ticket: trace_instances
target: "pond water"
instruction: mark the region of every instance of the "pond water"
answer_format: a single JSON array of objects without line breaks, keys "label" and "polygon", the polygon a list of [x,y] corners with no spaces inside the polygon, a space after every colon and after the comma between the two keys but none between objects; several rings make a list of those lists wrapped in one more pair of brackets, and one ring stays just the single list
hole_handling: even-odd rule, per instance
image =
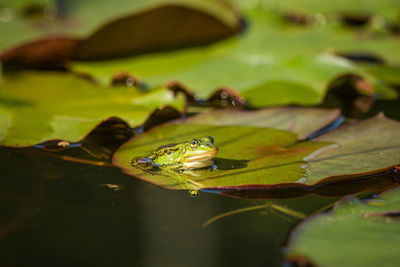
[{"label": "pond water", "polygon": [[[2,171],[0,182],[0,199],[2,214],[0,221],[0,266],[202,266],[282,266],[284,248],[290,231],[298,223],[297,219],[279,216],[265,211],[253,211],[227,217],[215,222],[203,229],[202,224],[214,216],[235,209],[261,204],[266,202],[230,198],[210,193],[201,192],[198,198],[189,197],[188,192],[166,190],[124,174],[117,168],[84,164],[68,161],[52,156],[39,149],[13,149],[0,147],[0,163]],[[297,211],[309,214],[338,199],[307,196],[294,199],[274,200],[274,203],[286,206]],[[68,152],[69,156],[82,155],[80,149],[75,148]],[[119,191],[103,185],[110,184],[119,186]]]}]

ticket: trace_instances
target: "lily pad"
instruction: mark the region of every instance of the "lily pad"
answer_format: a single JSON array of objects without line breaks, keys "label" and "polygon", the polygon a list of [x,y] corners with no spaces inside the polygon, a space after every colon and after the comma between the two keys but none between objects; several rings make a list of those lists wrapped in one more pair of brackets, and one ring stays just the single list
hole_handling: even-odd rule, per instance
[{"label": "lily pad", "polygon": [[400,188],[398,187],[382,193],[379,197],[362,201],[355,197],[347,197],[336,203],[332,211],[323,214],[319,214],[311,217],[299,225],[292,233],[289,241],[287,253],[287,259],[293,261],[304,263],[307,261],[314,265],[323,266],[378,266],[383,264],[385,266],[397,266],[400,259],[398,247],[400,240]]},{"label": "lily pad", "polygon": [[180,82],[196,93],[198,97],[205,98],[218,88],[222,86],[227,86],[236,90],[247,99],[251,107],[261,107],[269,105],[301,104],[306,105],[317,104],[321,102],[331,82],[340,76],[346,74],[354,74],[362,77],[376,89],[379,98],[388,95],[392,97],[397,95],[386,91],[391,89],[380,86],[376,77],[350,60],[337,55],[341,53],[363,51],[378,55],[389,62],[395,63],[400,61],[400,55],[397,51],[398,40],[390,35],[383,35],[377,38],[370,32],[358,32],[353,29],[331,22],[315,27],[300,27],[287,24],[278,11],[259,7],[254,7],[241,10],[248,22],[248,26],[243,34],[231,38],[207,47],[133,57],[117,60],[97,62],[77,62],[73,63],[73,69],[90,73],[97,77],[104,82],[108,82],[113,73],[122,70],[133,73],[150,84],[155,85],[163,84],[171,80]]},{"label": "lily pad", "polygon": [[[8,37],[0,41],[0,47],[3,51],[1,55],[3,64],[9,69],[17,68],[43,68],[47,69],[57,67],[57,60],[71,58],[86,60],[121,56],[154,51],[165,50],[181,47],[207,44],[231,35],[239,31],[240,27],[238,16],[232,7],[219,1],[202,1],[194,0],[186,1],[166,0],[126,1],[122,0],[117,3],[106,1],[87,1],[83,2],[73,1],[57,6],[50,5],[41,7],[39,19],[24,18],[15,14],[15,10],[9,7],[4,7],[12,16],[4,23],[0,24],[0,30],[4,27],[6,28],[3,35]],[[56,16],[50,19],[46,18],[46,11],[50,6],[54,11]],[[63,61],[62,65],[67,69],[67,63]],[[199,29],[192,32],[192,28]]]},{"label": "lily pad", "polygon": [[307,170],[309,183],[314,183],[325,177],[332,177],[339,176],[344,173],[349,174],[354,174],[373,171],[379,169],[400,164],[400,122],[386,118],[382,113],[373,118],[345,125],[335,130],[314,139],[315,141],[326,142],[332,142],[336,144],[335,147],[322,151],[317,152],[307,158],[310,166]]},{"label": "lily pad", "polygon": [[293,10],[307,14],[311,14],[322,13],[327,14],[332,13],[351,14],[355,16],[366,15],[374,15],[392,19],[394,20],[398,18],[397,17],[400,11],[397,0],[387,0],[381,1],[367,0],[350,2],[345,0],[340,0],[329,2],[325,2],[309,0],[294,1],[292,0],[284,0],[276,3],[279,8],[290,10]]},{"label": "lily pad", "polygon": [[366,65],[365,67],[368,71],[372,73],[384,81],[390,84],[399,85],[400,85],[400,67],[398,66],[377,65],[370,64],[372,65]]},{"label": "lily pad", "polygon": [[[93,33],[84,40],[78,43],[71,56],[76,59],[85,60],[90,59],[111,58],[119,56],[159,51],[187,46],[208,44],[215,41],[234,34],[239,31],[240,27],[239,20],[236,14],[233,10],[230,5],[225,5],[218,1],[200,1],[196,0],[186,1],[153,1],[148,4],[138,10],[131,15],[123,17],[109,23]],[[109,40],[122,40],[117,43]],[[191,29],[197,29],[195,32]],[[97,45],[102,42],[101,46]],[[149,29],[153,29],[149,33]]]},{"label": "lily pad", "polygon": [[235,125],[277,129],[290,131],[297,134],[298,139],[305,139],[311,136],[311,134],[329,125],[339,118],[341,112],[337,109],[309,108],[297,107],[274,107],[276,108],[271,108],[254,111],[224,110],[215,110],[202,113],[187,120],[186,122],[192,124],[202,124],[206,121],[209,125],[230,126],[234,126]]},{"label": "lily pad", "polygon": [[132,87],[107,87],[95,84],[74,75],[63,73],[27,72],[4,76],[0,87],[0,143],[5,146],[29,146],[53,139],[59,139],[74,142],[80,141],[97,125],[109,117],[118,117],[124,120],[132,127],[142,125],[151,113],[161,106],[170,105],[182,112],[185,104],[183,96],[174,97],[172,92],[164,88],[159,88],[143,94]]},{"label": "lily pad", "polygon": [[[192,118],[185,122],[172,123],[153,128],[139,136],[133,138],[121,147],[114,155],[113,164],[121,168],[123,172],[161,186],[171,189],[202,189],[233,192],[239,191],[264,190],[297,186],[307,186],[311,188],[319,183],[324,183],[329,176],[329,181],[349,180],[375,170],[388,169],[395,165],[400,163],[400,145],[392,140],[397,139],[400,129],[400,123],[385,118],[381,116],[351,125],[346,125],[318,138],[314,139],[319,141],[300,141],[294,133],[288,131],[254,126],[241,126],[245,123],[235,111],[230,114],[224,114],[226,120],[234,124],[233,118],[240,118],[235,126],[223,126],[212,124],[197,124],[201,119],[191,123]],[[219,152],[214,161],[218,168],[213,170],[203,169],[179,173],[166,173],[162,171],[149,172],[139,168],[132,167],[131,162],[133,158],[146,156],[162,145],[187,141],[195,137],[201,137],[207,135],[214,137],[215,143],[219,148]],[[272,113],[265,112],[267,120]],[[313,125],[311,115],[310,120],[311,128]],[[381,138],[384,131],[385,138]],[[261,115],[258,120],[263,120]]]},{"label": "lily pad", "polygon": [[[113,164],[119,166],[126,173],[170,189],[193,189],[231,187],[252,184],[273,184],[287,182],[295,182],[305,177],[305,170],[301,167],[306,163],[302,159],[319,148],[326,147],[330,143],[310,142],[296,144],[297,140],[296,135],[287,131],[255,127],[239,126],[219,126],[178,123],[154,128],[139,137],[132,139],[114,154]],[[202,137],[207,135],[213,136],[220,151],[214,161],[218,169],[211,171],[207,169],[189,172],[166,174],[162,172],[150,173],[131,166],[132,158],[148,156],[153,150],[162,145],[187,141],[194,137]]]}]

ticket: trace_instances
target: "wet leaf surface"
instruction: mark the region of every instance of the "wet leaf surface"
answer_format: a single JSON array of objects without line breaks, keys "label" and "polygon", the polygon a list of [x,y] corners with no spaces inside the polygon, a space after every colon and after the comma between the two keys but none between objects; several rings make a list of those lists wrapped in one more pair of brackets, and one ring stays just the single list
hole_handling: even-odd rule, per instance
[{"label": "wet leaf surface", "polygon": [[[143,124],[153,111],[162,106],[170,105],[175,109],[182,112],[184,107],[184,99],[181,95],[175,98],[172,92],[164,88],[159,88],[143,93],[132,87],[113,88],[97,85],[76,76],[62,73],[27,72],[3,77],[0,93],[0,144],[7,146],[31,146],[48,140],[59,139],[74,142],[82,140],[93,128],[104,120],[111,117],[118,117],[128,123],[130,127],[135,127]],[[155,119],[162,119],[155,115]]]},{"label": "wet leaf surface", "polygon": [[384,264],[386,266],[396,266],[400,259],[397,247],[400,241],[400,188],[397,187],[383,193],[378,197],[362,201],[355,197],[347,197],[336,203],[332,211],[322,214],[318,214],[309,218],[298,226],[292,233],[288,244],[287,259],[300,263],[310,262],[319,266],[375,266]]},{"label": "wet leaf surface", "polygon": [[[244,126],[247,114],[226,111],[221,114],[215,113],[214,117],[223,116],[228,124],[236,126],[222,126],[217,123],[203,124],[197,124],[201,121],[207,122],[204,118],[212,118],[214,114],[200,115],[199,119],[193,118],[185,122],[181,122],[156,127],[141,135],[133,138],[121,147],[114,155],[113,164],[121,168],[123,172],[161,186],[171,189],[199,189],[212,190],[234,196],[252,198],[252,189],[255,198],[270,197],[269,191],[288,188],[298,189],[300,195],[304,193],[304,186],[309,187],[309,192],[316,191],[324,192],[320,185],[365,178],[372,175],[373,179],[400,162],[400,145],[393,141],[400,131],[400,124],[385,118],[381,115],[369,120],[343,126],[333,131],[314,139],[316,141],[299,141],[294,133],[288,131],[269,128],[263,128],[269,124],[257,124],[250,121]],[[214,160],[217,169],[203,169],[180,172],[166,172],[159,168],[149,171],[138,168],[132,167],[131,162],[134,158],[147,156],[161,145],[188,141],[195,137],[199,138],[207,135],[212,136],[220,150]],[[273,111],[259,111],[265,115],[266,121],[272,117]],[[392,185],[393,181],[389,173],[389,185],[384,178],[384,186]],[[319,123],[313,124],[313,118],[309,116],[311,128]],[[263,121],[262,115],[257,117],[257,121]],[[237,124],[234,123],[234,118],[238,118]],[[310,110],[304,109],[305,115]],[[279,119],[285,120],[285,115]],[[272,122],[271,127],[278,122]],[[336,193],[330,192],[331,196]]]}]

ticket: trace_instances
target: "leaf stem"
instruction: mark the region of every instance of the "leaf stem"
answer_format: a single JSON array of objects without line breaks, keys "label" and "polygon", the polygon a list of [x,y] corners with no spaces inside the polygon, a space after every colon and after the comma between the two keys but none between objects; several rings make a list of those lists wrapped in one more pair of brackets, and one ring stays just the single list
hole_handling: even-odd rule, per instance
[{"label": "leaf stem", "polygon": [[250,211],[267,208],[273,209],[282,213],[285,214],[289,215],[295,218],[301,219],[305,219],[307,216],[306,214],[292,210],[292,209],[268,202],[268,203],[261,205],[259,205],[243,208],[231,211],[226,212],[213,217],[205,222],[203,223],[202,228],[204,228],[216,221],[225,217],[244,212]]},{"label": "leaf stem", "polygon": [[108,162],[104,161],[98,161],[80,158],[62,155],[51,153],[44,151],[40,151],[44,154],[51,157],[57,158],[68,161],[86,164],[100,166],[112,166],[112,164]]},{"label": "leaf stem", "polygon": [[303,213],[290,209],[286,207],[274,204],[271,203],[270,206],[272,208],[283,213],[291,216],[295,218],[302,219],[308,218],[307,217],[307,215]]},{"label": "leaf stem", "polygon": [[226,212],[213,217],[205,222],[204,224],[203,222],[202,228],[204,228],[208,226],[210,224],[216,221],[225,217],[240,213],[254,210],[266,208],[271,205],[271,203],[267,203],[263,205],[259,205],[248,207],[235,210]]}]

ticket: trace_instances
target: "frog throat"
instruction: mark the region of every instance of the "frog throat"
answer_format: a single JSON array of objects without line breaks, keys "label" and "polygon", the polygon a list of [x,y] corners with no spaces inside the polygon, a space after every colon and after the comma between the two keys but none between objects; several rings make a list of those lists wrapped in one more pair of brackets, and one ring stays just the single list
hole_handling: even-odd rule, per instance
[{"label": "frog throat", "polygon": [[191,154],[187,156],[185,156],[183,161],[182,164],[184,168],[191,169],[201,168],[209,166],[213,164],[214,163],[212,159],[216,154],[218,152],[215,150],[212,150],[208,151],[202,151],[198,153]]}]

